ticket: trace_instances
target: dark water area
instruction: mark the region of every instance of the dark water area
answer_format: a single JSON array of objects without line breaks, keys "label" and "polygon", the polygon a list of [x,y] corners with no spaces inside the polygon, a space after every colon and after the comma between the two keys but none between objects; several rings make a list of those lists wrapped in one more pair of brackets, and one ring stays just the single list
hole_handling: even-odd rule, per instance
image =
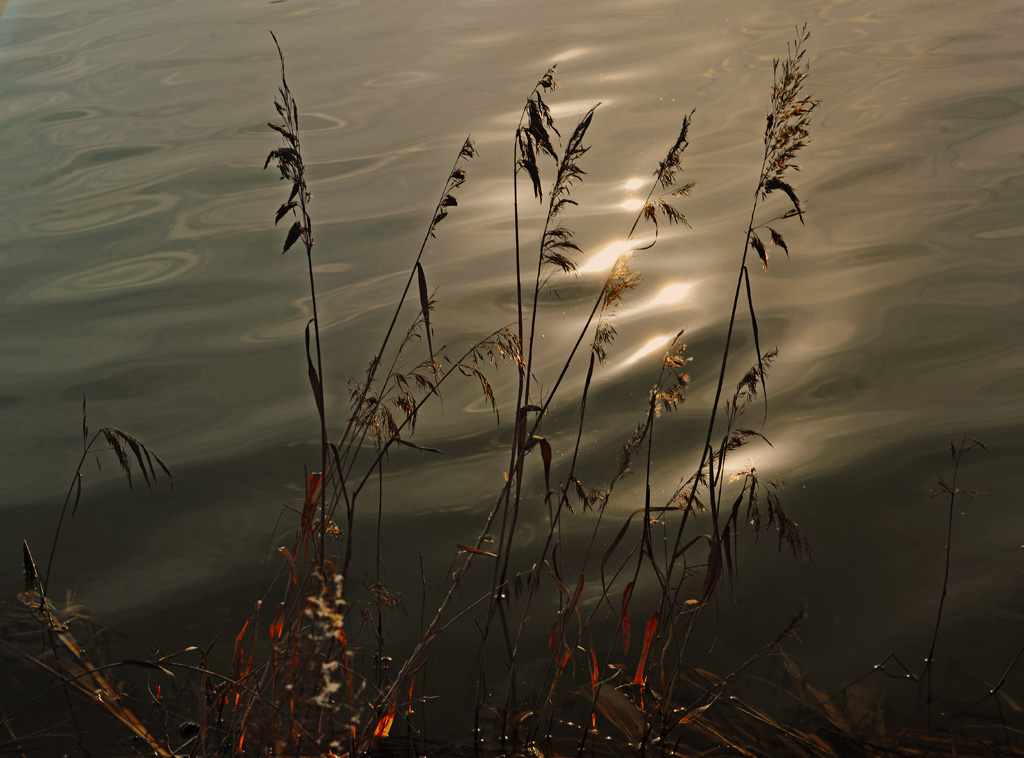
[{"label": "dark water area", "polygon": [[[734,463],[786,481],[781,500],[814,548],[812,563],[799,562],[767,538],[742,544],[740,578],[722,597],[717,632],[701,640],[700,663],[726,670],[776,635],[805,600],[810,614],[791,652],[825,682],[843,683],[893,652],[919,663],[926,653],[942,584],[947,501],[934,495],[953,474],[948,445],[968,433],[989,447],[966,458],[957,483],[991,495],[957,500],[950,583],[938,653],[992,681],[1018,650],[1024,619],[1024,526],[1018,481],[1024,460],[1024,250],[1024,57],[1024,9],[1009,0],[896,4],[871,0],[695,4],[668,0],[633,2],[226,2],[90,0],[53,5],[9,1],[0,18],[0,158],[5,225],[0,245],[0,408],[5,428],[0,455],[0,591],[11,597],[21,586],[21,540],[44,557],[81,449],[82,397],[87,397],[89,424],[127,429],[158,453],[174,471],[175,490],[128,492],[112,458],[87,467],[80,510],[62,535],[52,581],[125,636],[126,655],[233,636],[255,600],[261,567],[276,571],[274,549],[289,538],[307,470],[319,466],[317,414],[308,388],[302,334],[311,312],[304,260],[297,248],[284,257],[272,216],[286,192],[262,160],[277,142],[267,126],[280,71],[268,28],[280,39],[299,106],[311,190],[328,415],[339,424],[348,410],[348,390],[376,349],[458,147],[471,131],[480,153],[423,265],[437,299],[435,343],[459,347],[513,321],[515,308],[509,159],[522,100],[545,68],[557,61],[561,86],[547,98],[564,132],[598,100],[577,208],[565,217],[586,252],[581,277],[544,302],[538,374],[547,385],[612,259],[602,254],[627,234],[652,173],[691,108],[694,113],[683,178],[698,185],[679,205],[693,229],[664,228],[656,246],[635,259],[645,279],[620,311],[617,339],[591,390],[597,429],[584,440],[595,478],[609,475],[616,452],[639,418],[667,338],[686,326],[691,383],[687,403],[666,421],[654,495],[664,499],[697,466],[760,158],[773,61],[804,22],[810,30],[808,92],[821,100],[794,184],[807,207],[806,225],[788,224],[789,259],[776,253],[767,272],[752,276],[761,344],[780,348],[769,379],[768,440],[739,452]],[[458,542],[470,542],[501,485],[516,375],[508,366],[492,376],[503,425],[470,383],[452,389],[418,426],[416,442],[445,451],[441,459],[396,454],[389,476],[385,551],[393,580],[419,597],[419,552],[439,585]],[[581,368],[546,426],[558,466],[571,441]],[[744,326],[726,385],[731,387],[754,353]],[[639,479],[613,505],[624,517],[642,498]],[[522,525],[527,542],[547,528],[540,514]]]}]

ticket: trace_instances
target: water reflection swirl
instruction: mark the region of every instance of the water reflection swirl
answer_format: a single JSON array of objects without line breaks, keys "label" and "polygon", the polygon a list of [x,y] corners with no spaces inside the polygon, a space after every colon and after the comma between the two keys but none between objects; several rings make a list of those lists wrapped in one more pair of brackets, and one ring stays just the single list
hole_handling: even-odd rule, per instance
[{"label": "water reflection swirl", "polygon": [[186,275],[201,263],[201,257],[195,253],[180,251],[162,251],[125,260],[114,261],[48,280],[28,292],[28,298],[33,300],[52,301],[79,299],[90,296],[99,296],[128,289],[167,284]]}]

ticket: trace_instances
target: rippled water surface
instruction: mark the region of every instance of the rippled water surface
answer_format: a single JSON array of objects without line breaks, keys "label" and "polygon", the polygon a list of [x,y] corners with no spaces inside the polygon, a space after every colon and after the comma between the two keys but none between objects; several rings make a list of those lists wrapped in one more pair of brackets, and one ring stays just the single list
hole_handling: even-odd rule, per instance
[{"label": "rippled water surface", "polygon": [[[951,471],[948,445],[968,432],[991,448],[968,457],[959,483],[993,494],[957,508],[945,645],[982,675],[995,679],[1017,648],[1024,614],[1024,524],[1019,493],[1024,415],[1024,215],[1024,8],[1010,0],[920,3],[871,0],[776,2],[491,2],[82,0],[50,4],[11,1],[0,18],[0,153],[4,217],[0,256],[0,406],[4,421],[0,510],[4,592],[16,591],[24,537],[44,556],[79,454],[83,395],[92,429],[110,424],[129,430],[157,451],[175,472],[175,492],[129,493],[108,461],[101,472],[89,463],[80,511],[63,535],[53,577],[102,617],[138,634],[168,635],[160,609],[174,609],[183,633],[209,634],[248,610],[262,556],[289,527],[278,525],[283,505],[299,498],[304,466],[318,466],[316,416],[307,385],[302,332],[310,311],[304,258],[297,250],[283,257],[273,215],[286,189],[262,163],[276,139],[267,127],[280,70],[267,28],[275,31],[286,53],[290,83],[300,103],[314,218],[328,405],[342,418],[351,379],[360,375],[384,329],[458,147],[471,131],[481,153],[423,264],[432,289],[437,287],[436,342],[460,346],[514,320],[509,164],[519,108],[539,74],[557,60],[561,85],[548,99],[565,132],[598,100],[578,203],[566,219],[590,257],[627,234],[642,192],[630,180],[649,177],[689,111],[696,108],[684,168],[696,188],[680,205],[693,230],[673,228],[636,261],[644,282],[620,313],[619,336],[593,390],[603,422],[586,444],[609,460],[638,419],[660,358],[641,346],[687,327],[692,392],[665,435],[674,435],[659,481],[664,495],[694,466],[713,390],[760,154],[773,57],[784,56],[795,25],[809,24],[810,92],[822,101],[794,183],[807,204],[806,226],[788,222],[789,261],[779,253],[753,282],[762,345],[778,345],[764,433],[773,442],[744,454],[764,475],[786,479],[783,502],[816,549],[811,566],[776,553],[770,540],[745,549],[735,608],[725,601],[721,649],[735,636],[741,657],[773,636],[806,597],[811,614],[796,653],[828,675],[854,675],[892,651],[923,656],[941,586],[946,502],[931,497]],[[468,383],[420,427],[420,443],[445,450],[445,458],[394,473],[396,529],[428,543],[465,541],[500,484],[505,430]],[[546,384],[603,274],[587,270],[545,302],[540,377]],[[500,398],[515,390],[512,370],[494,379]],[[570,420],[573,401],[554,414]]]}]

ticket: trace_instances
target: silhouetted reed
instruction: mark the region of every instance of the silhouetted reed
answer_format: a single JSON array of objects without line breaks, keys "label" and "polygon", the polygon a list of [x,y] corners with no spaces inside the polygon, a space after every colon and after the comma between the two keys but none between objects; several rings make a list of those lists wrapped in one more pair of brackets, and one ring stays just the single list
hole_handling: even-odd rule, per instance
[{"label": "silhouetted reed", "polygon": [[[472,142],[466,139],[444,188],[380,349],[352,393],[352,410],[337,444],[328,442],[324,475],[312,474],[297,542],[289,557],[290,585],[312,587],[303,594],[322,599],[332,586],[333,604],[318,598],[317,608],[333,607],[339,621],[330,643],[302,621],[302,589],[283,613],[294,621],[280,639],[315,638],[321,661],[334,673],[314,698],[320,708],[347,702],[348,729],[326,728],[322,712],[316,732],[347,736],[349,752],[360,752],[389,734],[395,719],[410,711],[417,672],[425,663],[431,642],[456,619],[479,607],[475,730],[478,740],[487,740],[484,711],[499,714],[498,744],[524,732],[518,657],[524,640],[545,635],[543,621],[538,631],[534,606],[555,603],[550,666],[541,694],[527,710],[552,717],[571,662],[590,668],[593,696],[614,680],[600,681],[598,654],[609,664],[616,655],[634,655],[635,672],[621,682],[622,691],[642,704],[646,724],[640,750],[654,737],[663,742],[678,724],[672,683],[682,676],[679,662],[699,611],[714,599],[723,571],[731,571],[741,505],[746,504],[746,519],[773,529],[800,554],[806,545],[782,510],[770,483],[761,483],[752,467],[743,476],[735,506],[722,512],[726,456],[759,433],[736,425],[764,382],[773,353],[761,353],[746,261],[751,246],[767,264],[754,221],[759,201],[779,188],[790,197],[796,213],[803,213],[785,173],[805,141],[812,100],[800,96],[805,70],[802,31],[776,74],[762,166],[748,229],[715,401],[718,407],[741,290],[745,282],[757,359],[725,406],[724,440],[715,450],[711,444],[717,417],[713,409],[701,462],[688,487],[662,506],[651,502],[651,466],[656,418],[684,402],[688,376],[682,371],[689,359],[680,329],[662,362],[639,426],[623,446],[614,480],[589,488],[577,475],[592,378],[615,338],[615,309],[639,280],[631,265],[635,235],[641,223],[653,226],[651,246],[658,241],[659,222],[688,225],[674,201],[691,193],[693,183],[677,184],[692,117],[687,114],[673,143],[653,173],[652,187],[625,238],[625,250],[610,270],[561,367],[540,395],[535,354],[540,302],[552,277],[574,275],[582,252],[566,216],[577,203],[571,192],[585,178],[586,136],[598,106],[586,111],[559,150],[553,142],[560,133],[545,98],[557,86],[553,66],[538,82],[526,100],[514,138],[513,202],[517,310],[514,327],[498,331],[453,362],[433,346],[430,316],[433,306],[421,257],[438,224],[457,203],[452,193],[467,177],[459,162],[473,158]],[[392,445],[409,445],[421,404],[439,396],[442,384],[454,371],[477,379],[486,399],[494,405],[494,394],[480,364],[510,358],[519,372],[506,479],[473,544],[459,545],[450,583],[430,621],[424,619],[420,640],[397,667],[388,655],[384,619],[396,597],[383,582],[381,540],[386,501],[381,489],[385,453]],[[372,675],[360,674],[344,631],[353,565],[357,503],[371,475],[378,479],[375,578],[362,613],[375,632]],[[552,478],[555,451],[540,429],[585,341],[590,347],[570,463],[557,481]],[[598,548],[605,514],[617,482],[630,475],[635,456],[644,456],[645,506],[628,518],[607,545]],[[523,504],[535,497],[526,480],[528,458],[539,451],[549,523],[539,554],[530,556],[518,537]],[[528,175],[533,197],[548,206],[537,236],[537,258],[531,273],[524,270],[518,174]],[[636,615],[634,589],[648,577],[661,587],[655,609],[646,612],[643,648],[630,654],[630,614]],[[698,544],[707,545],[706,569],[699,601],[680,601],[679,588],[690,573],[679,560]],[[560,522],[574,500],[594,521],[584,553],[563,542]],[[414,279],[418,285],[421,306],[383,374],[384,357]],[[460,606],[458,598],[463,579],[479,560],[489,561],[490,587],[485,597]],[[301,178],[296,116],[275,128],[287,142],[270,156],[289,158],[287,179]],[[597,648],[590,630],[604,621],[606,605],[624,646],[619,654]],[[708,508],[713,533],[682,542],[691,512]],[[671,518],[680,517],[674,551],[663,557],[653,547],[655,529],[665,530]],[[603,578],[586,618],[579,606],[592,570]],[[418,336],[426,338],[426,358],[406,368],[406,348]],[[325,533],[344,535],[337,554],[324,554]],[[289,703],[308,695],[312,682],[302,689],[289,679]],[[495,668],[506,670],[501,699],[493,697]],[[345,527],[333,527],[334,507],[345,503]],[[543,181],[545,155],[554,163],[550,187]],[[539,727],[533,725],[524,740],[533,745]],[[772,229],[772,243],[785,248],[782,236]],[[310,373],[315,395],[319,389],[311,359]],[[299,673],[319,670],[304,660]],[[789,211],[773,216],[772,223],[794,214]],[[361,685],[378,694],[357,693]],[[322,395],[316,403],[323,422]],[[298,229],[310,226],[305,214]]]}]

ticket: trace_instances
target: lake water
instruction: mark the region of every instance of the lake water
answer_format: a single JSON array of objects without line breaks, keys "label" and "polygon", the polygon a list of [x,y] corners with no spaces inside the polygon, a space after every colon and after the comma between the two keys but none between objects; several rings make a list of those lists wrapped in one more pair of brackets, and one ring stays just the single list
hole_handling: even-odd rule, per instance
[{"label": "lake water", "polygon": [[[812,565],[776,552],[770,539],[745,549],[735,602],[724,600],[715,665],[737,662],[776,634],[806,598],[811,615],[792,651],[828,682],[856,676],[892,652],[919,662],[926,652],[942,580],[947,502],[932,496],[952,474],[948,445],[969,433],[991,449],[967,457],[958,483],[991,496],[957,502],[951,582],[939,652],[994,681],[1018,648],[1024,613],[1024,526],[1018,483],[1024,463],[1024,215],[1024,8],[1012,0],[919,3],[872,0],[690,3],[673,0],[375,2],[71,0],[55,5],[11,0],[0,17],[0,153],[5,224],[0,250],[0,409],[4,423],[0,485],[0,582],[8,596],[19,588],[22,538],[44,557],[81,449],[81,398],[87,397],[89,425],[126,428],[159,453],[175,472],[175,492],[129,493],[111,460],[88,466],[80,512],[64,531],[52,579],[140,648],[228,636],[249,611],[263,556],[292,529],[283,507],[301,497],[304,467],[319,466],[317,421],[305,373],[302,332],[310,310],[304,256],[280,253],[284,231],[271,223],[286,190],[262,161],[277,142],[268,128],[280,69],[268,28],[279,36],[300,108],[311,189],[329,414],[340,424],[351,380],[360,376],[385,326],[459,145],[471,131],[480,153],[423,263],[437,296],[436,341],[458,347],[514,320],[509,164],[518,111],[538,76],[556,60],[561,86],[548,97],[564,134],[598,100],[577,208],[565,217],[589,254],[625,236],[635,215],[633,179],[650,177],[689,110],[695,108],[684,177],[698,185],[679,205],[694,228],[672,230],[636,262],[645,279],[619,316],[619,337],[594,385],[604,416],[588,450],[612,455],[638,420],[660,357],[632,357],[649,339],[687,327],[692,385],[688,401],[667,427],[662,495],[694,467],[707,416],[761,151],[773,57],[783,57],[795,26],[808,23],[811,71],[806,90],[822,101],[794,183],[807,207],[806,225],[787,223],[789,252],[752,277],[762,344],[781,350],[769,380],[770,411],[763,432],[775,445],[739,453],[764,475],[787,480],[782,502],[815,548]],[[415,439],[445,452],[442,461],[394,473],[397,502],[388,506],[397,535],[447,547],[427,564],[440,572],[458,541],[468,541],[501,483],[502,456],[486,456],[508,438],[469,383],[450,394]],[[541,364],[550,371],[602,275],[588,272],[546,304]],[[500,400],[516,390],[508,368],[494,380]],[[734,372],[750,363],[742,340]]]}]

